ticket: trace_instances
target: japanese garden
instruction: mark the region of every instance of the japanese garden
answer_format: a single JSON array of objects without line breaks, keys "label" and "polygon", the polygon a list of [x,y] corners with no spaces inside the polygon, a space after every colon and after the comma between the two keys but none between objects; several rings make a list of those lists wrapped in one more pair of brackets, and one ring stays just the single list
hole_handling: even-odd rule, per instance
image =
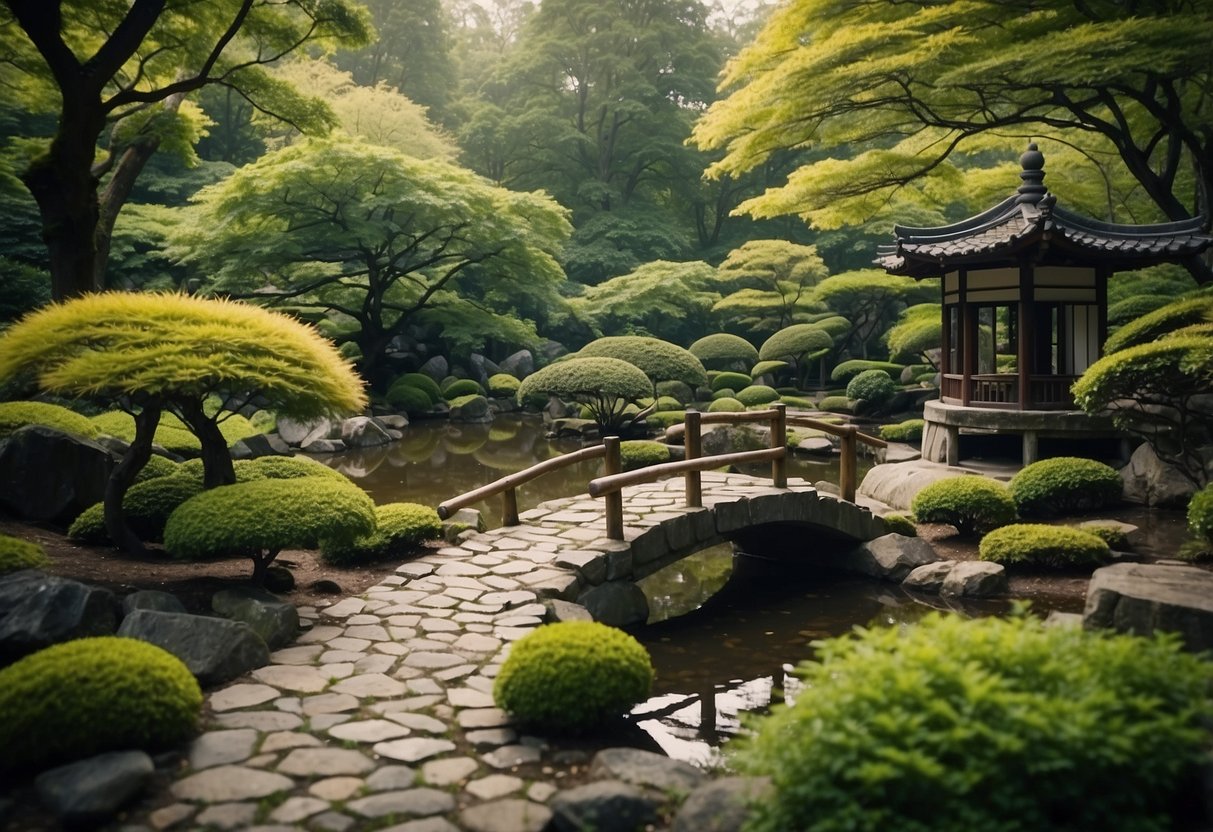
[{"label": "japanese garden", "polygon": [[3,0],[0,28],[0,827],[16,830],[407,832],[1003,832],[1209,829],[1213,809],[1213,3],[950,0]]}]

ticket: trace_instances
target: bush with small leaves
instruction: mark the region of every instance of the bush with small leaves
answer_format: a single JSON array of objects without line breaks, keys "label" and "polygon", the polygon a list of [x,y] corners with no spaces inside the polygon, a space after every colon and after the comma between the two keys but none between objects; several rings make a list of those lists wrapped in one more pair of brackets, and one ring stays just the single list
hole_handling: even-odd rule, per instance
[{"label": "bush with small leaves", "polygon": [[[160,542],[163,538],[165,525],[175,509],[187,500],[204,491],[200,472],[196,478],[187,474],[155,478],[137,483],[128,490],[123,499],[123,511],[127,522],[143,541]],[[105,528],[103,503],[95,503],[75,518],[68,531],[69,538],[91,544],[103,544],[110,541]]]},{"label": "bush with small leaves", "polygon": [[1043,517],[1094,510],[1120,502],[1123,486],[1120,476],[1115,469],[1094,460],[1072,457],[1058,457],[1043,460],[1030,464],[1017,473],[1009,482],[1009,489],[1021,515],[1027,517]]},{"label": "bush with small leaves", "polygon": [[763,405],[779,400],[780,395],[775,389],[765,385],[759,385],[755,384],[738,391],[736,398],[748,407],[750,406]]},{"label": "bush with small leaves", "polygon": [[687,349],[707,368],[723,368],[739,365],[750,366],[758,361],[758,350],[741,336],[725,333],[715,333],[703,337],[691,344]]},{"label": "bush with small leaves", "polygon": [[678,380],[692,386],[707,383],[706,371],[699,359],[683,348],[664,340],[642,336],[611,336],[598,339],[587,344],[577,353],[577,357],[608,357],[625,361],[640,369],[653,383],[670,380]]},{"label": "bush with small leaves", "polygon": [[[186,455],[197,454],[201,449],[201,442],[180,419],[171,413],[164,412],[155,433],[154,442],[170,452]],[[92,422],[101,433],[119,438],[129,443],[135,438],[135,421],[131,415],[122,411],[108,411],[92,418]],[[257,435],[259,431],[243,415],[229,414],[218,423],[219,430],[229,446],[238,441]]]},{"label": "bush with small leaves", "polygon": [[659,411],[649,414],[645,417],[645,421],[649,426],[663,429],[675,424],[680,424],[685,421],[686,413],[684,410],[674,410],[670,411]]},{"label": "bush with small leaves", "polygon": [[153,454],[136,476],[136,483],[162,477],[171,476],[181,472],[181,465],[176,462],[158,454]]},{"label": "bush with small leaves", "polygon": [[736,398],[737,392],[731,388],[723,388],[713,392],[711,397],[713,401],[726,398]]},{"label": "bush with small leaves", "polygon": [[879,430],[880,438],[890,441],[914,443],[921,441],[926,422],[921,419],[912,419],[895,424],[881,426]]},{"label": "bush with small leaves", "polygon": [[640,643],[623,631],[590,621],[573,621],[542,626],[515,642],[495,681],[494,695],[497,705],[526,725],[558,733],[577,734],[599,727],[649,696],[654,674],[648,653]]},{"label": "bush with small leaves", "polygon": [[891,400],[897,391],[897,385],[884,370],[876,369],[870,369],[859,373],[852,378],[845,389],[847,398],[863,405],[867,409],[875,409]]},{"label": "bush with small leaves", "polygon": [[248,479],[290,479],[306,477],[318,477],[330,479],[347,484],[352,482],[346,475],[316,460],[303,456],[266,456],[247,461]]},{"label": "bush with small leaves", "polygon": [[1000,482],[977,475],[966,475],[940,480],[925,487],[912,499],[911,509],[918,523],[940,523],[954,526],[962,537],[968,537],[1012,523],[1016,518],[1016,507],[1007,487]]},{"label": "bush with small leaves", "polygon": [[1188,528],[1191,533],[1213,546],[1213,483],[1193,495],[1188,505],[1187,514]]},{"label": "bush with small leaves", "polygon": [[813,410],[817,409],[815,402],[810,398],[802,396],[790,395],[783,395],[778,399],[790,409],[809,410]]},{"label": "bush with small leaves", "polygon": [[753,382],[749,375],[735,372],[720,372],[715,375],[710,384],[711,389],[714,392],[726,389],[739,390],[748,386]]},{"label": "bush with small leaves", "polygon": [[425,541],[437,539],[442,536],[442,523],[436,511],[431,507],[413,503],[402,502],[375,506],[376,527],[373,533],[350,540],[322,540],[320,548],[321,559],[327,563],[337,565],[353,565],[365,563],[391,556],[402,556],[413,552]]},{"label": "bush with small leaves", "polygon": [[412,415],[425,413],[433,407],[435,402],[426,391],[420,388],[396,383],[388,390],[385,397],[387,402],[394,408]]},{"label": "bush with small leaves", "polygon": [[984,536],[979,545],[980,559],[1010,566],[1022,564],[1055,568],[1099,565],[1110,556],[1109,546],[1100,536],[1080,529],[1042,524],[1012,524],[993,530]]},{"label": "bush with small leaves", "polygon": [[394,380],[392,386],[401,385],[419,389],[425,392],[433,404],[443,400],[443,393],[437,381],[425,373],[406,373]]},{"label": "bush with small leaves", "polygon": [[5,534],[0,534],[0,575],[10,572],[26,569],[41,569],[49,566],[51,562],[44,550],[40,545]]},{"label": "bush with small leaves", "polygon": [[689,385],[680,381],[672,380],[668,381],[657,382],[655,389],[658,396],[667,396],[674,399],[679,402],[680,407],[694,401],[695,395],[694,389]]},{"label": "bush with small leaves", "polygon": [[40,425],[89,439],[96,438],[100,432],[95,424],[87,417],[61,406],[42,402],[24,401],[0,402],[0,439],[5,438],[18,429],[30,425]]},{"label": "bush with small leaves", "polygon": [[825,396],[817,405],[818,409],[822,411],[840,413],[854,413],[854,403],[845,396],[836,396]]},{"label": "bush with small leaves", "polygon": [[519,379],[512,375],[507,373],[498,373],[489,377],[487,381],[489,395],[495,398],[513,398],[516,394],[521,383]]},{"label": "bush with small leaves", "polygon": [[631,418],[624,412],[629,404],[652,393],[652,382],[639,368],[621,359],[603,357],[583,358],[577,357],[556,362],[528,376],[521,384],[516,399],[522,404],[537,395],[555,395],[567,401],[577,401],[590,408],[591,416],[603,432],[617,430],[629,422]]},{"label": "bush with small leaves", "polygon": [[891,513],[882,516],[888,532],[911,537],[917,537],[917,529],[912,519],[903,514],[897,513]]},{"label": "bush with small leaves", "polygon": [[1154,639],[1047,626],[1035,618],[968,618],[932,613],[914,625],[867,628],[816,644],[816,659],[797,667],[806,693],[754,723],[755,737],[743,745],[735,763],[742,773],[772,778],[773,796],[755,805],[749,832],[834,832],[893,829],[905,832],[973,832],[977,830],[1047,830],[1073,832],[1108,829],[1160,832],[1173,827],[1167,813],[1205,761],[1213,664],[1183,651],[1173,636]]},{"label": "bush with small leaves", "polygon": [[1162,336],[1184,327],[1213,321],[1213,295],[1201,295],[1175,301],[1125,324],[1106,340],[1104,351],[1105,357],[1131,347],[1154,343]]},{"label": "bush with small leaves", "polygon": [[0,769],[28,774],[46,766],[116,750],[141,749],[156,752],[184,742],[194,734],[203,698],[196,679],[179,659],[157,646],[139,640],[114,637],[83,638],[55,645],[27,656],[0,671],[0,749]]},{"label": "bush with small leaves", "polygon": [[797,361],[808,360],[818,357],[833,347],[833,340],[830,334],[816,324],[796,324],[778,331],[768,338],[760,348],[760,359],[764,361],[779,360]]},{"label": "bush with small leaves", "polygon": [[485,395],[485,391],[479,383],[471,379],[460,379],[448,385],[443,390],[444,398],[449,402],[467,396],[481,396]]},{"label": "bush with small leaves", "polygon": [[733,397],[723,397],[718,399],[713,400],[709,406],[706,412],[741,412],[745,411],[746,407],[742,402]]},{"label": "bush with small leaves", "polygon": [[891,378],[899,378],[905,365],[891,362],[857,359],[851,359],[840,363],[833,368],[830,375],[832,381],[842,383],[850,381],[862,373],[874,370],[882,371]]},{"label": "bush with small leaves", "polygon": [[629,440],[621,443],[620,450],[623,469],[629,471],[670,461],[671,455],[669,446],[660,442],[649,440]]},{"label": "bush with small leaves", "polygon": [[1081,531],[1093,534],[1103,540],[1111,550],[1129,550],[1129,536],[1117,523],[1106,523],[1092,522],[1083,524],[1077,528]]}]

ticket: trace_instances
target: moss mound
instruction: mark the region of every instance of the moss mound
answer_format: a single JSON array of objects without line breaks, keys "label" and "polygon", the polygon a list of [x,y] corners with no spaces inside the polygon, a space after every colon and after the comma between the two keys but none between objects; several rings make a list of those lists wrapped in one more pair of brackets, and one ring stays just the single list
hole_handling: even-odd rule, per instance
[{"label": "moss mound", "polygon": [[1109,546],[1100,536],[1080,529],[1039,524],[1012,524],[989,532],[980,542],[979,551],[981,559],[1005,565],[1028,564],[1056,568],[1099,564],[1110,556]]},{"label": "moss mound", "polygon": [[745,411],[746,407],[742,402],[733,397],[722,397],[712,401],[706,412],[741,412]]},{"label": "moss mound", "polygon": [[879,430],[880,438],[889,441],[895,441],[912,443],[921,441],[926,422],[921,419],[912,419],[895,424],[881,426]]},{"label": "moss mound", "polygon": [[40,569],[49,566],[51,562],[42,547],[37,544],[4,534],[0,534],[0,575],[10,572],[26,569]]},{"label": "moss mound", "polygon": [[397,382],[389,389],[385,396],[386,401],[395,409],[411,414],[419,414],[424,413],[432,408],[435,402],[425,390]]},{"label": "moss mound", "polygon": [[621,443],[620,448],[622,465],[625,471],[633,470],[670,461],[670,449],[668,445],[660,442],[648,440],[628,440]]},{"label": "moss mound", "polygon": [[755,384],[738,391],[736,399],[748,407],[767,404],[780,400],[780,395],[774,388],[764,385]]},{"label": "moss mound", "polygon": [[269,479],[290,479],[306,477],[317,477],[326,478],[347,484],[351,482],[344,474],[317,461],[304,456],[266,456],[247,461],[246,467],[252,475],[248,479],[264,478]]},{"label": "moss mound", "polygon": [[753,379],[763,375],[776,373],[790,366],[787,361],[777,360],[768,360],[759,362],[752,367],[750,374]]},{"label": "moss mound", "polygon": [[745,374],[734,372],[719,372],[714,375],[709,385],[712,391],[715,392],[727,389],[736,391],[748,387],[752,382],[751,377]]},{"label": "moss mound", "polygon": [[667,428],[671,425],[685,422],[686,412],[683,410],[675,410],[673,411],[659,411],[652,413],[645,417],[645,422],[652,427],[663,428]]},{"label": "moss mound", "polygon": [[1012,523],[1016,518],[1016,507],[1007,487],[996,481],[979,476],[960,476],[938,481],[922,489],[912,500],[912,511],[917,521],[924,523],[941,523],[954,526],[962,537],[971,537],[982,532]]},{"label": "moss mound", "polygon": [[1122,494],[1122,481],[1117,471],[1102,463],[1093,460],[1073,457],[1057,457],[1036,462],[1025,467],[1010,480],[1009,489],[1021,515],[1041,517],[1077,512],[1096,510],[1119,502]]},{"label": "moss mound", "polygon": [[442,523],[436,511],[431,507],[413,503],[402,502],[375,506],[376,527],[374,532],[349,540],[321,540],[320,551],[322,560],[333,565],[353,565],[372,561],[389,556],[397,556],[410,553],[425,541],[437,539],[442,536]]},{"label": "moss mound", "polygon": [[910,518],[903,514],[897,513],[891,513],[882,516],[888,532],[911,537],[917,537],[917,529],[914,522]]},{"label": "moss mound", "polygon": [[647,698],[651,690],[653,671],[649,655],[642,645],[626,633],[596,622],[576,621],[543,626],[515,642],[494,683],[494,697],[498,705],[527,724],[559,733],[579,733],[598,726]]},{"label": "moss mound", "polygon": [[180,464],[158,454],[153,454],[136,476],[136,482],[141,482],[162,477],[172,476],[181,472],[182,468]]},{"label": "moss mound", "polygon": [[138,640],[114,637],[82,639],[51,646],[0,670],[0,746],[0,767],[11,771],[39,769],[49,764],[91,756],[105,751],[135,748],[157,751],[182,742],[193,735],[203,698],[196,680],[180,660],[158,647]]},{"label": "moss mound", "polygon": [[437,381],[423,373],[406,373],[399,377],[393,382],[392,387],[399,385],[419,389],[425,392],[433,404],[443,399],[442,391]]},{"label": "moss mound", "polygon": [[0,402],[0,439],[5,438],[20,428],[30,425],[43,425],[63,432],[90,439],[96,438],[100,432],[95,424],[87,417],[61,406],[41,402],[23,401]]},{"label": "moss mound", "polygon": [[817,405],[818,409],[826,412],[843,413],[854,413],[854,402],[844,395],[825,396]]},{"label": "moss mound", "polygon": [[779,400],[791,409],[808,410],[813,410],[817,409],[816,403],[810,398],[805,396],[789,395],[781,395]]},{"label": "moss mound", "polygon": [[476,381],[471,379],[459,379],[443,387],[443,397],[450,402],[469,396],[485,396],[485,389]]},{"label": "moss mound", "polygon": [[491,396],[497,398],[512,398],[516,395],[521,383],[519,379],[512,375],[507,373],[498,373],[489,377],[487,381],[488,385],[488,391]]},{"label": "moss mound", "polygon": [[[165,525],[173,512],[183,503],[203,491],[201,478],[178,475],[156,478],[134,484],[123,497],[123,513],[129,526],[144,542],[159,542],[163,539]],[[69,528],[68,535],[71,539],[94,544],[103,544],[110,541],[105,528],[103,503],[96,503],[78,515]]]}]

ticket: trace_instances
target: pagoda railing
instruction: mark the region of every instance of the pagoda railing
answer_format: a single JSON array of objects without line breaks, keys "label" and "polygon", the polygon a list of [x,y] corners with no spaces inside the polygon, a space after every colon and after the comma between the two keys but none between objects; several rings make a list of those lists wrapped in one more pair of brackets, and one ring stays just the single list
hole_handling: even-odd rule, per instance
[{"label": "pagoda railing", "polygon": [[949,404],[965,404],[969,406],[996,409],[1021,409],[1037,410],[1072,409],[1076,406],[1069,390],[1078,376],[1068,375],[1034,375],[1029,378],[1029,404],[1022,409],[1019,401],[1019,377],[1015,374],[975,374],[968,377],[968,397],[965,388],[966,378],[958,374],[944,374],[941,379],[941,400]]}]

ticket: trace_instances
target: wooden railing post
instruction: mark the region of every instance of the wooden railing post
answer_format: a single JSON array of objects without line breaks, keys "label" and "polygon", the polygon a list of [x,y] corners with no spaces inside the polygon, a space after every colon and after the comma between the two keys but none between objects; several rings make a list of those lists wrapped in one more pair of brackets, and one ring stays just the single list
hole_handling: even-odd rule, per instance
[{"label": "wooden railing post", "polygon": [[786,407],[781,401],[771,405],[774,412],[771,421],[770,448],[775,449],[784,449],[784,454],[772,460],[772,474],[773,486],[777,488],[787,488],[786,419]]},{"label": "wooden railing post", "polygon": [[[607,537],[612,540],[624,540],[623,526],[622,490],[615,490],[604,495]],[[606,449],[605,470],[607,476],[622,473],[622,465],[620,449],[620,439],[616,437],[606,437],[603,442]]]},{"label": "wooden railing post", "polygon": [[[701,414],[695,410],[687,410],[685,416],[685,427],[684,440],[685,460],[698,459],[702,454],[701,431]],[[685,476],[686,506],[691,507],[702,507],[702,494],[701,473],[697,471],[688,471]]]},{"label": "wooden railing post", "polygon": [[854,502],[856,494],[857,458],[857,443],[856,439],[857,429],[855,425],[846,425],[841,436],[840,455],[840,473],[839,488],[841,499],[850,502]]},{"label": "wooden railing post", "polygon": [[507,488],[502,492],[503,502],[503,507],[502,526],[515,526],[520,524],[518,509],[517,498],[517,493],[515,488]]}]

